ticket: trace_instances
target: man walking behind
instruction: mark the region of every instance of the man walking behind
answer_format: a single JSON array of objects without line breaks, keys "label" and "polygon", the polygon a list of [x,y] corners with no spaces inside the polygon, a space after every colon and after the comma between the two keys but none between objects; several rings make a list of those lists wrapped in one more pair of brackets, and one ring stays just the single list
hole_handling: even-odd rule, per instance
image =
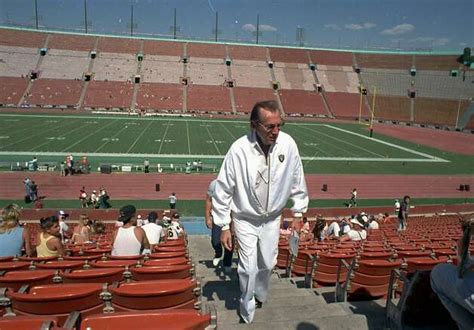
[{"label": "man walking behind", "polygon": [[276,263],[281,214],[288,200],[293,200],[292,212],[305,212],[308,204],[308,197],[301,160],[297,146],[293,138],[280,130],[284,124],[281,111],[276,101],[264,101],[258,103],[253,107],[250,118],[251,132],[234,142],[226,155],[217,179],[213,203],[213,220],[215,225],[222,227],[221,242],[228,251],[232,248],[232,237],[229,229],[231,211],[235,235],[239,248],[239,257],[238,272],[241,292],[240,303],[240,316],[244,322],[249,323],[253,321],[256,307],[260,307],[267,299],[270,276]]}]

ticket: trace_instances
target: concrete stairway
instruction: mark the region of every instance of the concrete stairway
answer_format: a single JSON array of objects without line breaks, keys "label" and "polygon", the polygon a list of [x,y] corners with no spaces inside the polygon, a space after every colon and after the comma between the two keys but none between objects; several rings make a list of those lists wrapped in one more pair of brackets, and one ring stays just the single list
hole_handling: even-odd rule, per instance
[{"label": "concrete stairway", "polygon": [[261,309],[257,309],[253,324],[247,324],[241,323],[237,312],[239,304],[238,299],[240,294],[235,261],[231,273],[225,274],[221,266],[214,268],[212,264],[213,252],[210,242],[210,237],[199,235],[189,236],[189,250],[196,268],[197,276],[202,286],[202,300],[204,304],[213,304],[216,308],[218,321],[217,325],[219,329],[285,329],[369,329],[367,318],[361,314],[354,314],[347,304],[338,303],[328,304],[322,294],[313,289],[297,288],[293,279],[281,278],[276,273],[272,275],[270,287],[269,299]]}]

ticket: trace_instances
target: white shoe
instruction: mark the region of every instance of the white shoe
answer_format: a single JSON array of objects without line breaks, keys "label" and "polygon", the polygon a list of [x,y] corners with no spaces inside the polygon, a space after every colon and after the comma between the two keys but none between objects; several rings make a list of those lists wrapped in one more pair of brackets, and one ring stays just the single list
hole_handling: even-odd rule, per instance
[{"label": "white shoe", "polygon": [[212,262],[213,266],[216,267],[219,265],[221,258],[214,258]]}]

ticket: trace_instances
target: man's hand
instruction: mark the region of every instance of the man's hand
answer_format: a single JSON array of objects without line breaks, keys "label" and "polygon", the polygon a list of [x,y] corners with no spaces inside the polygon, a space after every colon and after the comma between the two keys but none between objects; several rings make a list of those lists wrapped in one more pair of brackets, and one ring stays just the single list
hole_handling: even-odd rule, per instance
[{"label": "man's hand", "polygon": [[223,230],[221,233],[221,242],[225,249],[229,250],[230,252],[232,249],[232,238],[231,231],[229,230]]},{"label": "man's hand", "polygon": [[212,221],[210,217],[205,219],[205,223],[208,229],[212,229]]}]

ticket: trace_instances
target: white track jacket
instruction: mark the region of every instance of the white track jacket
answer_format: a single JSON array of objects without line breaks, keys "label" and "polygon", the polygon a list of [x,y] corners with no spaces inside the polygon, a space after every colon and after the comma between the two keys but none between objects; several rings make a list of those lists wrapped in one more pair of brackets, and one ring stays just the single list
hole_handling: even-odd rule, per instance
[{"label": "white track jacket", "polygon": [[256,139],[256,134],[253,132],[240,138],[233,143],[226,155],[219,173],[213,198],[213,222],[227,230],[231,220],[230,214],[231,210],[234,217],[241,220],[258,221],[268,221],[280,216],[288,200],[292,199],[293,203],[292,212],[306,212],[309,200],[301,161],[297,146],[292,137],[284,132],[280,132],[275,143],[270,149],[266,163],[266,171],[268,186],[267,204],[263,206],[257,197],[256,190],[263,163],[265,167],[265,156]]}]

